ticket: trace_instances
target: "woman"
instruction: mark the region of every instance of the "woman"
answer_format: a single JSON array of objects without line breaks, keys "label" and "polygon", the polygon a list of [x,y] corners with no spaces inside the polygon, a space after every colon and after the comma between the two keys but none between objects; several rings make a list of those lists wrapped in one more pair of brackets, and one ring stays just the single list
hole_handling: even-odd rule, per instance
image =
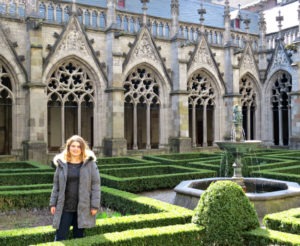
[{"label": "woman", "polygon": [[100,178],[98,169],[96,163],[96,158],[93,152],[88,147],[84,139],[79,136],[75,135],[67,140],[64,151],[54,157],[53,161],[56,166],[56,170],[54,177],[53,187],[50,200],[50,208],[51,212],[54,216],[53,221],[53,226],[56,230],[55,242],[67,239],[68,234],[71,224],[73,227],[73,238],[79,238],[84,236],[84,228],[90,228],[95,226],[95,218],[100,205]]}]

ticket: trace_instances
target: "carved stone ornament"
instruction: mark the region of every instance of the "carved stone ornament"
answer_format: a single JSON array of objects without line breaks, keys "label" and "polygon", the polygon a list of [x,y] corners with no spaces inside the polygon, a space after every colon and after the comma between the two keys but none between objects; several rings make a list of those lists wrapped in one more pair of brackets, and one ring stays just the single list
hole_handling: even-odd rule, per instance
[{"label": "carved stone ornament", "polygon": [[76,25],[73,25],[69,30],[69,32],[62,41],[58,49],[58,51],[77,51],[81,53],[87,54],[86,46],[85,43],[84,38],[81,32],[82,31],[79,31]]},{"label": "carved stone ornament", "polygon": [[159,104],[159,86],[157,82],[156,76],[152,70],[145,67],[139,67],[134,70],[132,70],[124,83],[125,95],[125,102],[135,104],[141,103],[145,103],[148,105],[155,104]]},{"label": "carved stone ornament", "polygon": [[54,71],[50,77],[47,82],[47,92],[49,101],[58,101],[69,102],[73,101],[79,103],[83,101],[88,102],[93,102],[94,95],[95,89],[94,81],[90,77],[87,70],[78,63],[71,61],[67,61],[62,64]]},{"label": "carved stone ornament", "polygon": [[133,54],[134,57],[139,58],[145,58],[145,57],[150,59],[154,61],[158,61],[157,57],[154,51],[153,46],[152,46],[148,35],[144,34],[141,39],[134,51]]},{"label": "carved stone ornament", "polygon": [[0,63],[0,99],[4,99],[12,98],[13,96],[12,90],[11,83],[10,75],[9,74],[4,67],[4,65]]},{"label": "carved stone ornament", "polygon": [[255,65],[253,57],[249,55],[251,54],[247,53],[244,56],[242,64],[242,68],[246,70],[248,69],[252,71],[255,71]]},{"label": "carved stone ornament", "polygon": [[205,64],[209,66],[212,66],[213,63],[210,55],[204,42],[202,42],[199,46],[199,47],[195,56],[193,62],[198,65],[199,64]]},{"label": "carved stone ornament", "polygon": [[240,94],[242,95],[241,99],[241,103],[242,105],[247,107],[250,106],[255,106],[256,104],[256,94],[257,94],[254,88],[254,84],[252,80],[249,77],[245,76],[240,80],[239,87],[240,85]]},{"label": "carved stone ornament", "polygon": [[205,105],[203,104],[209,105],[213,105],[214,103],[215,97],[215,93],[214,89],[212,85],[212,82],[210,78],[204,74],[200,73],[195,73],[188,82],[187,89],[189,93],[189,104],[194,105],[198,104],[199,105]]},{"label": "carved stone ornament", "polygon": [[274,58],[272,66],[272,69],[275,68],[285,65],[289,64],[289,62],[285,53],[284,50],[278,50],[278,51],[275,57]]}]

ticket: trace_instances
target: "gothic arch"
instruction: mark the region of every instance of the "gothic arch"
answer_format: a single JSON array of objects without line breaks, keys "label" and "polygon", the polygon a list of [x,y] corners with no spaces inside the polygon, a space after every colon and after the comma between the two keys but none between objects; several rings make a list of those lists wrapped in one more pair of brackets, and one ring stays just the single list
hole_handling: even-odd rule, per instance
[{"label": "gothic arch", "polygon": [[165,106],[168,102],[168,95],[164,87],[164,82],[162,78],[153,67],[148,64],[143,63],[132,68],[126,75],[123,85],[125,91],[124,100],[124,118],[125,116],[124,125],[125,137],[127,141],[127,149],[142,149],[159,148],[164,141],[162,133],[167,131],[168,124],[165,123],[166,116]]},{"label": "gothic arch", "polygon": [[10,70],[3,59],[0,59],[0,116],[1,114],[0,121],[0,155],[6,155],[11,154],[12,147],[13,143],[12,144],[13,128],[13,110],[15,103],[15,92],[16,94],[15,85],[15,81],[12,74]]},{"label": "gothic arch", "polygon": [[210,73],[203,69],[199,69],[194,72],[188,79],[187,85],[189,108],[189,134],[192,139],[192,143],[193,147],[200,146],[211,146],[215,140],[215,136],[219,136],[219,128],[220,116],[219,107],[216,106],[219,104],[219,92],[218,87],[214,78]]},{"label": "gothic arch", "polygon": [[168,77],[164,72],[164,70],[159,66],[158,66],[151,61],[146,61],[142,62],[139,60],[138,60],[131,63],[130,62],[130,66],[126,66],[126,68],[123,72],[123,77],[122,81],[125,81],[128,75],[131,71],[137,67],[142,66],[146,67],[152,70],[154,70],[153,71],[159,79],[158,82],[160,83],[160,87],[162,88],[161,94],[162,93],[161,99],[161,103],[166,104],[170,102],[167,100],[172,87],[171,83]]},{"label": "gothic arch", "polygon": [[[47,86],[48,110],[47,118],[48,130],[48,146],[49,150],[58,150],[70,135],[77,134],[82,135],[88,142],[91,147],[100,146],[103,135],[96,135],[100,132],[104,132],[104,124],[100,120],[99,113],[104,117],[105,112],[97,112],[100,110],[104,111],[104,97],[101,85],[101,80],[90,66],[75,57],[69,57],[60,61],[51,69],[45,81]],[[94,126],[97,126],[97,131],[94,130]]]},{"label": "gothic arch", "polygon": [[239,92],[241,95],[241,101],[243,116],[243,127],[245,134],[245,139],[250,140],[257,139],[258,133],[260,128],[258,127],[257,122],[260,122],[260,108],[259,106],[260,94],[256,78],[249,73],[245,73],[240,79],[239,84]]},{"label": "gothic arch", "polygon": [[[210,77],[213,81],[215,89],[217,92],[218,96],[224,94],[225,94],[226,90],[226,86],[224,82],[220,77],[217,72],[216,72],[208,67],[196,67],[187,72],[189,73],[187,75],[189,79],[192,76],[196,73],[201,71],[203,73]],[[216,99],[219,100],[219,98]]]},{"label": "gothic arch", "polygon": [[267,98],[267,104],[268,108],[266,110],[268,118],[266,122],[270,122],[270,125],[268,125],[269,131],[269,135],[274,145],[285,146],[289,145],[289,141],[291,132],[291,99],[289,94],[292,90],[292,75],[288,72],[284,70],[278,70],[270,76],[270,80],[269,80],[265,90],[265,94]]}]

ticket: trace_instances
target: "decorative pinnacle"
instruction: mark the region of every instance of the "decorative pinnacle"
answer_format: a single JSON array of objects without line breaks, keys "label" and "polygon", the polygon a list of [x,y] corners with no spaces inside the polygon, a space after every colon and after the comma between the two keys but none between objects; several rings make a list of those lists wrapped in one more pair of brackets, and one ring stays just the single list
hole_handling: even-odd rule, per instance
[{"label": "decorative pinnacle", "polygon": [[230,14],[230,9],[229,2],[230,1],[226,0],[225,3],[224,15],[227,16],[231,15]]},{"label": "decorative pinnacle", "polygon": [[200,19],[198,20],[200,20],[200,24],[202,25],[205,19],[204,16],[205,13],[206,15],[206,10],[207,9],[203,8],[203,4],[201,1],[200,8],[199,10],[198,8],[198,14],[200,15]]},{"label": "decorative pinnacle", "polygon": [[143,13],[143,24],[146,25],[147,23],[147,18],[146,14],[148,7],[147,8],[147,3],[149,3],[149,0],[140,0],[143,5],[142,7]]},{"label": "decorative pinnacle", "polygon": [[278,14],[279,14],[276,18],[277,23],[278,21],[278,25],[279,31],[281,31],[282,25],[282,21],[285,19],[283,18],[285,17],[281,16],[281,11],[279,10]]},{"label": "decorative pinnacle", "polygon": [[78,13],[76,5],[76,0],[72,0],[71,10],[69,11],[69,15],[77,15]]}]

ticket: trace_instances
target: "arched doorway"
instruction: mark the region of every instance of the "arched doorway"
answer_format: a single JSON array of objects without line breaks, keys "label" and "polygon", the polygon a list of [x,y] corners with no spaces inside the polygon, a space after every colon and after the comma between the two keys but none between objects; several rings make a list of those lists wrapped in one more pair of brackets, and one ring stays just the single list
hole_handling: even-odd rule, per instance
[{"label": "arched doorway", "polygon": [[93,134],[94,128],[93,124],[94,110],[94,102],[95,84],[85,67],[80,63],[73,60],[69,60],[59,65],[55,71],[51,75],[47,82],[48,108],[48,149],[51,151],[57,151],[64,143],[66,139],[75,134],[81,135],[88,143],[92,149],[94,143]]},{"label": "arched doorway", "polygon": [[278,71],[272,78],[272,85],[271,104],[273,115],[273,137],[274,145],[278,145],[282,146],[285,145],[285,146],[289,144],[290,124],[290,118],[291,102],[289,93],[291,92],[292,88],[292,80],[291,76],[287,73],[283,71]]},{"label": "arched doorway", "polygon": [[0,60],[0,155],[9,155],[12,147],[12,110],[13,98],[12,81],[11,76],[8,72],[3,63]]},{"label": "arched doorway", "polygon": [[124,111],[125,119],[124,134],[127,141],[127,149],[144,149],[159,148],[159,120],[160,110],[159,89],[158,78],[153,70],[145,66],[139,66],[131,71],[124,82],[125,96]]},{"label": "arched doorway", "polygon": [[242,110],[243,116],[243,127],[245,135],[245,139],[248,140],[253,140],[255,137],[255,122],[256,100],[257,94],[255,89],[253,80],[248,76],[243,76],[239,83],[240,89],[239,91],[242,96],[241,99]]},{"label": "arched doorway", "polygon": [[212,146],[214,139],[214,121],[215,99],[215,90],[213,87],[213,82],[210,76],[208,76],[205,72],[201,71],[193,74],[189,80],[187,86],[187,90],[189,94],[188,98],[189,102],[189,134],[192,139],[192,147],[201,146]]}]

